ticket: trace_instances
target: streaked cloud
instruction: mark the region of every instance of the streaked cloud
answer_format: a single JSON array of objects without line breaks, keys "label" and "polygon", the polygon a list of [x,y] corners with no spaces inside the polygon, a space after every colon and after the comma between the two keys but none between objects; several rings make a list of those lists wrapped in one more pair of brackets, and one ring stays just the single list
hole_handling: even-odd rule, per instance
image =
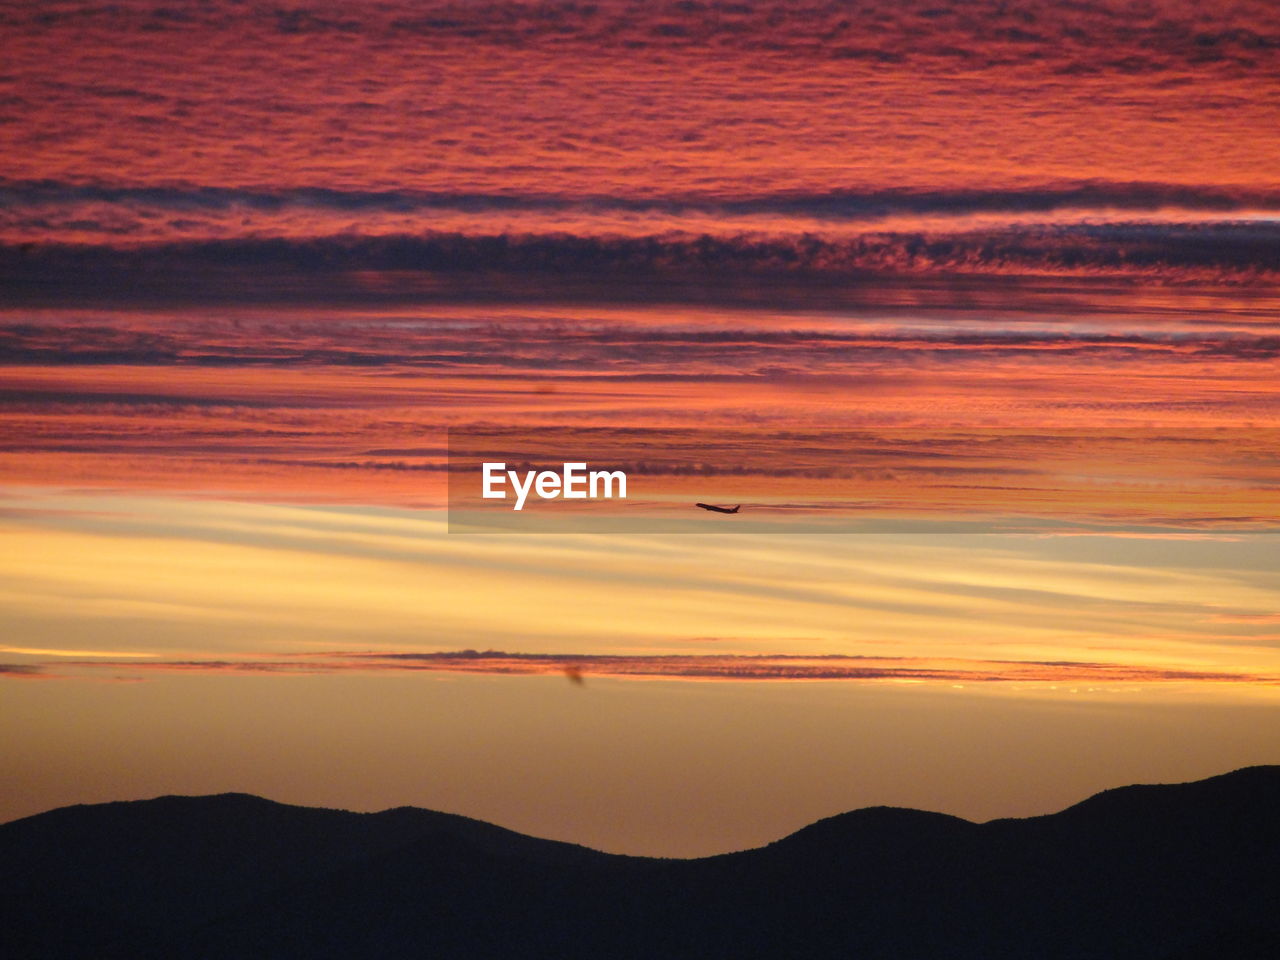
[{"label": "streaked cloud", "polygon": [[[978,660],[788,654],[724,655],[660,655],[534,654],[471,650],[448,652],[324,653],[298,656],[283,660],[262,657],[233,660],[84,661],[65,665],[71,668],[133,671],[137,678],[156,671],[169,672],[304,674],[356,671],[427,672],[500,675],[563,675],[580,682],[591,678],[720,681],[867,681],[1059,684],[1063,683],[1134,684],[1199,682],[1280,684],[1280,676],[1106,663],[1058,661],[982,661]],[[38,673],[41,668],[32,666],[26,673]]]},{"label": "streaked cloud", "polygon": [[25,679],[42,677],[46,675],[46,670],[43,666],[34,664],[14,664],[0,663],[0,677]]},{"label": "streaked cloud", "polygon": [[[535,296],[554,277],[561,298],[641,300],[656,282],[683,296],[730,302],[751,279],[783,301],[817,283],[849,294],[868,276],[1119,276],[1166,282],[1248,283],[1274,276],[1278,183],[1274,108],[1258,78],[1274,72],[1280,33],[1273,4],[1244,0],[1210,9],[1169,0],[1144,5],[1108,0],[1087,4],[911,3],[522,3],[479,8],[450,2],[364,4],[337,15],[323,3],[277,11],[217,1],[190,12],[140,0],[108,7],[70,2],[53,11],[10,11],[2,27],[12,69],[0,82],[13,150],[0,191],[0,264],[11,296],[31,303],[50,298],[302,300]],[[105,68],[105,51],[130,65],[125,80]]]},{"label": "streaked cloud", "polygon": [[0,272],[15,303],[127,303],[139,300],[284,303],[363,299],[367,301],[476,299],[500,302],[532,299],[538,286],[556,285],[562,298],[604,302],[644,302],[692,291],[709,302],[734,302],[744,284],[765,286],[771,297],[803,302],[820,292],[830,296],[878,277],[1077,277],[1124,277],[1151,282],[1273,283],[1280,246],[1279,222],[1246,221],[1173,224],[1119,223],[1014,227],[999,231],[875,234],[829,239],[816,235],[795,236],[724,234],[640,236],[427,234],[410,236],[243,239],[141,246],[25,244],[0,247]]},{"label": "streaked cloud", "polygon": [[[1235,541],[1150,539],[939,536],[450,536],[437,515],[411,509],[304,507],[199,500],[45,492],[11,497],[1,530],[6,546],[0,604],[6,616],[8,660],[67,670],[69,662],[227,662],[249,672],[268,662],[276,672],[343,664],[390,670],[453,663],[459,649],[519,651],[537,671],[561,669],[579,656],[583,673],[710,672],[810,677],[835,668],[834,676],[911,677],[910,670],[950,671],[1053,680],[1056,670],[1176,677],[1268,677],[1279,671],[1274,623],[1277,589],[1274,536]],[[485,670],[525,669],[514,656]],[[1220,615],[1260,619],[1222,622]]]}]

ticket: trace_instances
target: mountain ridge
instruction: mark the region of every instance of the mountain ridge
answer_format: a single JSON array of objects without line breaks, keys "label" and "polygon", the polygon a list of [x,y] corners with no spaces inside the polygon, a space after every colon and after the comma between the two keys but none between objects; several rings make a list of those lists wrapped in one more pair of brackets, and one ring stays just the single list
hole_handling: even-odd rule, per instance
[{"label": "mountain ridge", "polygon": [[1274,864],[1280,861],[1280,765],[1242,769],[1191,783],[1134,785],[1101,792],[1053,814],[981,822],[906,808],[868,807],[825,818],[758,848],[688,860],[621,856],[523,834],[467,817],[405,806],[367,813],[288,805],[242,793],[75,805],[0,824],[0,927],[14,957],[188,957],[215,960],[250,957],[536,957],[1018,957],[1177,960],[1280,955],[1279,885]]}]

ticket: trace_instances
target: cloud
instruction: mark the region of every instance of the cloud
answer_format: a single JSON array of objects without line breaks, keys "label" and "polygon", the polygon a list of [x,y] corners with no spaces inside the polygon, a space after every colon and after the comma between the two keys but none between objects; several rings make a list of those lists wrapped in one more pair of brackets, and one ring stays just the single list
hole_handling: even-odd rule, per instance
[{"label": "cloud", "polygon": [[934,681],[988,683],[1121,683],[1222,682],[1280,683],[1280,676],[1224,671],[1210,671],[1082,661],[1025,661],[789,654],[725,655],[634,655],[544,654],[468,650],[445,652],[377,652],[304,654],[285,659],[197,660],[132,662],[126,661],[81,661],[74,667],[158,672],[338,673],[350,671],[466,673],[492,675],[566,675],[642,680],[747,681]]},{"label": "cloud", "polygon": [[[904,358],[937,360],[951,358],[1006,360],[1020,357],[1061,362],[1073,358],[1122,361],[1154,358],[1261,361],[1280,357],[1280,337],[1267,330],[1169,330],[1158,327],[1112,332],[1097,330],[933,330],[877,328],[862,330],[825,329],[818,326],[708,328],[693,326],[588,323],[544,325],[528,322],[446,320],[439,328],[410,331],[399,317],[389,321],[329,322],[319,319],[305,326],[228,321],[208,322],[160,333],[136,322],[0,323],[0,363],[19,365],[97,366],[108,365],[209,367],[334,366],[357,368],[399,367],[460,370],[496,366],[525,372],[554,371],[633,373],[658,366],[672,376],[696,366],[698,377],[716,373],[783,378],[856,363],[870,364]],[[164,403],[164,397],[123,392],[112,397],[68,392],[59,399],[31,390],[0,390],[4,403],[67,402]],[[187,397],[183,403],[217,403],[218,398]]]},{"label": "cloud", "polygon": [[20,679],[45,678],[50,676],[42,665],[32,664],[14,664],[0,663],[0,677],[6,677]]},{"label": "cloud", "polygon": [[[288,235],[311,213],[309,236],[362,230],[361,221],[402,216],[432,227],[449,211],[491,217],[528,213],[546,217],[538,229],[502,229],[512,233],[550,232],[552,218],[585,210],[614,219],[771,216],[847,221],[910,212],[1055,211],[1092,205],[1136,211],[1169,206],[1220,213],[1275,201],[1273,115],[1263,78],[1275,72],[1280,33],[1275,6],[1265,0],[1193,5],[1178,0],[1002,3],[997,0],[730,2],[530,2],[478,4],[436,0],[359,4],[341,13],[315,0],[279,8],[215,0],[194,11],[147,0],[107,5],[73,1],[5,12],[7,71],[3,84],[10,151],[1,236],[72,241],[79,232],[169,241],[186,232]],[[650,235],[674,225],[640,225]]]},{"label": "cloud", "polygon": [[1234,187],[1088,180],[1017,189],[906,189],[798,191],[736,195],[713,191],[631,196],[608,193],[583,194],[483,193],[409,190],[340,189],[325,187],[287,187],[255,189],[215,186],[141,186],[0,178],[0,201],[9,211],[103,204],[131,210],[202,211],[271,214],[291,209],[365,213],[398,213],[448,211],[481,213],[581,211],[679,215],[704,214],[728,218],[765,214],[804,218],[819,221],[878,220],[900,214],[1051,213],[1068,210],[1151,211],[1225,213],[1280,209],[1280,190]]},{"label": "cloud", "polygon": [[[211,3],[192,11],[157,2],[124,6],[76,5],[51,13],[17,10],[9,14],[10,27],[24,32],[101,29],[160,36],[239,32],[281,44],[288,37],[338,37],[363,45],[405,43],[524,48],[544,46],[622,51],[638,57],[646,51],[733,50],[794,54],[804,52],[821,59],[883,63],[939,60],[952,65],[1041,65],[1046,58],[1056,70],[1066,64],[1133,72],[1209,62],[1254,63],[1269,53],[1274,22],[1271,7],[1259,0],[1236,2],[1218,12],[1166,2],[1139,5],[1109,0],[1067,6],[1035,1],[1013,7],[995,0],[968,0],[964,3],[929,0],[875,0],[853,6],[817,0],[789,2],[710,0],[597,0],[588,4],[544,0],[482,5],[436,0],[424,3],[394,2],[336,12],[332,5],[314,2],[244,8],[232,3]],[[102,93],[103,97],[138,99],[144,94],[118,81]]]},{"label": "cloud", "polygon": [[1209,622],[1244,624],[1280,624],[1280,613],[1224,613],[1215,614],[1205,618]]},{"label": "cloud", "polygon": [[[394,0],[335,14],[330,4],[292,4],[285,10],[212,1],[193,12],[145,1],[107,6],[83,3],[5,14],[10,172],[0,185],[0,280],[18,304],[56,300],[316,302],[467,298],[687,299],[719,303],[852,293],[881,277],[1098,276],[1166,282],[1244,282],[1275,277],[1274,110],[1255,79],[1275,70],[1280,34],[1274,3],[1240,0],[1224,7],[1097,0],[1082,4],[973,2],[627,2],[475,4]],[[115,50],[123,69],[104,68],[101,49]]]},{"label": "cloud", "polygon": [[874,234],[842,239],[733,235],[623,237],[430,234],[422,236],[279,238],[153,245],[143,247],[59,244],[0,246],[0,274],[15,302],[122,301],[195,297],[211,301],[285,301],[479,298],[489,300],[579,297],[642,301],[682,294],[729,302],[756,286],[804,302],[807,293],[855,289],[876,278],[1030,276],[1110,277],[1163,282],[1256,282],[1277,277],[1280,261],[1280,223],[1241,222],[1174,225],[1127,223],[1029,228],[949,234]]}]

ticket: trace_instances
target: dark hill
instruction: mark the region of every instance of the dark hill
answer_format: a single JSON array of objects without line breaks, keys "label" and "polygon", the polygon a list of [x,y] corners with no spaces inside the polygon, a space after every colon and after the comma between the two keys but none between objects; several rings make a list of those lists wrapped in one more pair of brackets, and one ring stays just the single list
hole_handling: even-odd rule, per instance
[{"label": "dark hill", "polygon": [[758,850],[688,861],[620,857],[524,836],[467,818],[406,808],[369,815],[289,806],[238,794],[70,807],[0,826],[0,954],[15,958],[506,958],[1001,958],[1177,960],[1280,958],[1280,767],[1254,767],[1191,784],[1128,787],[1105,792],[1054,815],[977,824],[944,815],[876,807],[828,818]]}]

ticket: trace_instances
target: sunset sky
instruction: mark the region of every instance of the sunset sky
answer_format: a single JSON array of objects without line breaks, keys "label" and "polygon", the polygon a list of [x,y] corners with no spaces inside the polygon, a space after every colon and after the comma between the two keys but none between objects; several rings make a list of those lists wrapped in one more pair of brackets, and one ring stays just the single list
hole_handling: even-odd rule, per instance
[{"label": "sunset sky", "polygon": [[[412,803],[617,852],[693,856],[762,844],[824,815],[886,802],[982,818],[1043,813],[1123,782],[1190,779],[1280,758],[1280,7],[1269,0],[1229,2],[618,2],[88,3],[71,1],[0,6],[0,402],[0,820],[71,803],[234,790],[368,811]],[[548,459],[606,459],[634,467],[638,494],[597,531],[450,533],[449,439],[510,430]],[[745,504],[737,518],[691,511],[693,500]]]}]

